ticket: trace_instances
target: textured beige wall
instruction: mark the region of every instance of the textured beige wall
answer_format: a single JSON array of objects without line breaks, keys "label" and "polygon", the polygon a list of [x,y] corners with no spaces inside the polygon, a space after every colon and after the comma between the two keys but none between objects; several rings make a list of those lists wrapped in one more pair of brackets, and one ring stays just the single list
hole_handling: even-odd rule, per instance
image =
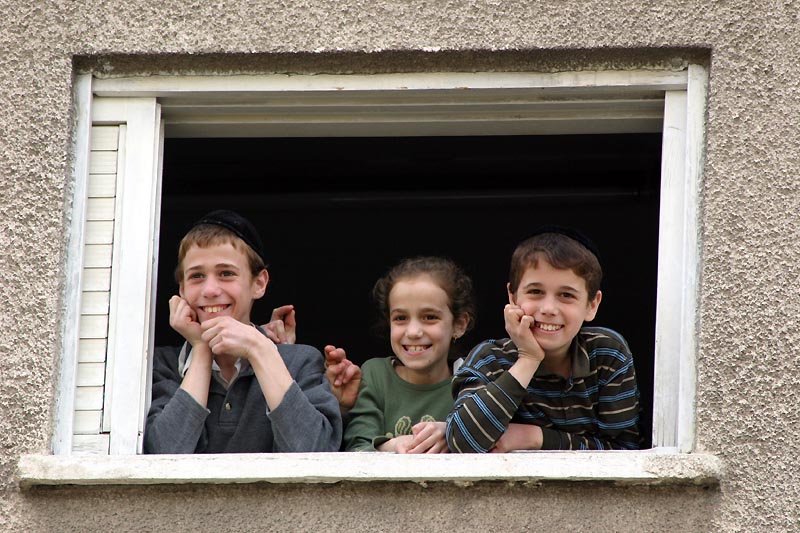
[{"label": "textured beige wall", "polygon": [[[475,526],[490,530],[697,531],[800,531],[800,488],[798,473],[800,362],[800,244],[800,61],[800,1],[752,2],[519,0],[375,1],[263,0],[92,2],[0,0],[0,292],[6,311],[0,315],[0,507],[0,528],[15,531],[87,531],[110,521],[110,530],[351,530],[357,520],[364,530],[451,530]],[[698,449],[723,457],[728,472],[719,489],[616,487],[599,484],[527,486],[487,483],[465,488],[447,484],[341,484],[330,486],[213,486],[130,488],[44,488],[21,492],[15,482],[16,459],[22,453],[47,453],[51,433],[58,359],[69,191],[71,82],[74,65],[111,75],[127,72],[307,71],[356,72],[434,70],[623,68],[644,64],[667,64],[674,58],[711,59],[705,171],[702,186],[702,263],[698,380]]]}]

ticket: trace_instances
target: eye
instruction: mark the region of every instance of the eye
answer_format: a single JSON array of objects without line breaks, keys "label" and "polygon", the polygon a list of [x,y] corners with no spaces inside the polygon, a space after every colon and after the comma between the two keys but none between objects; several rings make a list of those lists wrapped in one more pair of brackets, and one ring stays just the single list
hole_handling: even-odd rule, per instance
[{"label": "eye", "polygon": [[526,291],[526,294],[535,295],[539,295],[543,294],[543,291],[541,289],[535,288],[531,288]]},{"label": "eye", "polygon": [[439,320],[440,319],[439,315],[435,314],[426,314],[424,315],[423,316],[423,320],[427,322],[434,322]]},{"label": "eye", "polygon": [[200,272],[197,272],[190,274],[188,277],[189,280],[198,280],[203,278],[203,274],[199,273]]},{"label": "eye", "polygon": [[403,322],[407,320],[407,316],[403,314],[396,314],[391,317],[391,321],[394,322]]},{"label": "eye", "polygon": [[236,273],[233,271],[229,270],[225,270],[220,273],[221,278],[222,277],[232,277],[236,276]]},{"label": "eye", "polygon": [[565,292],[564,292],[560,294],[560,297],[566,299],[575,299],[576,297],[573,293]]}]

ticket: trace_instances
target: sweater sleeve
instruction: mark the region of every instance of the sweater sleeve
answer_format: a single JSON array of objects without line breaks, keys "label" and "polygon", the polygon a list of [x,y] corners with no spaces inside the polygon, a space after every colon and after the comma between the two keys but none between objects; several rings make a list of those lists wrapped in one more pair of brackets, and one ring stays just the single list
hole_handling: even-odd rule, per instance
[{"label": "sweater sleeve", "polygon": [[383,431],[385,425],[384,414],[385,404],[383,395],[379,393],[381,387],[376,382],[376,375],[372,370],[374,365],[368,361],[362,365],[362,378],[356,402],[350,412],[350,419],[345,431],[344,446],[346,451],[376,451],[376,446],[387,440]]},{"label": "sweater sleeve", "polygon": [[446,438],[451,451],[459,453],[484,453],[490,451],[506,430],[526,393],[526,389],[520,385],[518,381],[498,364],[493,343],[487,342],[475,347],[465,362],[454,375],[452,386],[455,399],[454,407],[447,418]]},{"label": "sweater sleeve", "polygon": [[332,392],[324,375],[324,358],[318,350],[309,345],[279,345],[283,359],[294,380],[280,404],[268,414],[274,434],[274,452],[318,452],[339,451],[342,435],[342,421],[338,402]]},{"label": "sweater sleeve", "polygon": [[152,399],[147,419],[144,438],[144,452],[151,454],[169,454],[194,453],[204,433],[204,425],[209,411],[201,405],[188,393],[179,387],[182,380],[177,367],[177,348],[160,347],[155,349],[152,390]]}]

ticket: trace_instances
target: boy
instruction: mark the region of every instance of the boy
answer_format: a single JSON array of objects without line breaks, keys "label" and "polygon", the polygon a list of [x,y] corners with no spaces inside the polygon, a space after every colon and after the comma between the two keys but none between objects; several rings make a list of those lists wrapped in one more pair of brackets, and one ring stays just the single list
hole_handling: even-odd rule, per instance
[{"label": "boy", "polygon": [[144,449],[146,453],[298,452],[337,451],[341,443],[342,426],[338,403],[325,379],[322,354],[311,346],[296,344],[275,344],[264,329],[249,322],[253,302],[264,295],[269,279],[260,238],[251,223],[233,211],[220,210],[210,213],[196,222],[181,242],[176,273],[180,293],[170,299],[170,325],[187,340],[181,347],[155,349],[152,400],[145,431]]},{"label": "boy", "polygon": [[515,450],[637,449],[641,446],[638,427],[639,397],[632,356],[625,340],[614,331],[604,328],[583,327],[583,322],[595,318],[601,299],[600,283],[602,275],[597,248],[585,236],[573,230],[553,226],[542,228],[517,246],[512,257],[508,287],[509,303],[504,309],[505,326],[510,338],[485,341],[474,348],[453,378],[454,407],[447,419],[447,441],[452,452],[507,452]]}]

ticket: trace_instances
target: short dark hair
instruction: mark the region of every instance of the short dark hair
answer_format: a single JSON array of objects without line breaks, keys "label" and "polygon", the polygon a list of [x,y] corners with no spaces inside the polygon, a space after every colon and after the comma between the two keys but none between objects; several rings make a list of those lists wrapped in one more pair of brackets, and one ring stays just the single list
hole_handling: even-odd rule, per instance
[{"label": "short dark hair", "polygon": [[434,256],[418,256],[403,260],[390,269],[387,273],[376,282],[372,291],[373,299],[377,307],[380,332],[385,333],[389,328],[389,307],[388,296],[395,284],[399,281],[424,275],[430,276],[444,291],[448,298],[448,306],[455,320],[463,316],[467,317],[465,332],[470,330],[474,325],[476,317],[476,308],[473,292],[473,284],[471,278],[452,260],[447,258]]},{"label": "short dark hair", "polygon": [[543,259],[555,268],[571,270],[585,281],[589,300],[593,299],[600,289],[603,273],[597,254],[576,240],[562,233],[546,232],[530,237],[519,244],[512,255],[509,276],[510,292],[516,292],[524,274],[529,267],[537,267],[539,259]]}]

